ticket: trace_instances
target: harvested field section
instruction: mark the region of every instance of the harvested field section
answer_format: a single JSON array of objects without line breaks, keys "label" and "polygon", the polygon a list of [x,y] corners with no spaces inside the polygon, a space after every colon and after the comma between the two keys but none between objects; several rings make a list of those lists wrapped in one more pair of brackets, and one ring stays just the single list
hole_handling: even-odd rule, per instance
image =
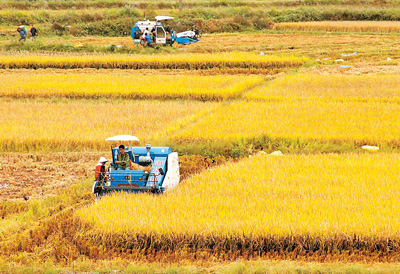
[{"label": "harvested field section", "polygon": [[31,69],[44,68],[59,68],[66,69],[87,68],[112,69],[116,68],[123,69],[191,69],[234,68],[260,69],[293,67],[297,67],[302,65],[309,59],[305,57],[299,57],[284,55],[279,56],[271,55],[263,56],[263,58],[254,53],[230,52],[231,53],[205,54],[187,54],[165,55],[103,55],[69,56],[24,55],[0,55],[0,68],[3,69],[9,68],[14,69],[27,68]]},{"label": "harvested field section", "polygon": [[[384,35],[354,34],[335,34],[323,33],[319,34],[283,33],[282,34],[270,33],[261,34],[257,33],[249,35],[249,34],[224,33],[220,34],[204,35],[201,41],[189,47],[183,48],[184,52],[220,52],[243,51],[253,51],[278,54],[298,54],[310,57],[323,59],[329,57],[337,59],[344,53],[352,53],[356,51],[359,53],[354,59],[365,62],[375,62],[379,60],[386,60],[386,57],[398,58],[399,54],[399,50],[398,45],[400,40],[400,36]],[[217,44],[213,43],[216,39],[220,42]]]},{"label": "harvested field section", "polygon": [[33,200],[46,198],[60,193],[78,180],[92,175],[94,167],[100,157],[100,153],[58,154],[49,153],[44,155],[32,154],[6,154],[0,155],[0,202],[11,201],[24,201],[23,197],[26,196]]},{"label": "harvested field section", "polygon": [[[228,52],[240,51],[258,55],[262,51],[267,54],[305,56],[322,59],[329,57],[339,59],[341,54],[358,51],[358,55],[348,59],[371,63],[380,63],[388,57],[398,61],[400,36],[389,34],[376,35],[364,34],[343,34],[322,32],[317,34],[305,33],[278,33],[270,32],[249,34],[238,33],[204,34],[201,40],[189,47],[177,45],[178,49],[173,49],[164,55],[176,56],[185,55],[189,58],[189,53],[196,54],[204,54],[217,53],[229,56]],[[31,51],[28,55],[39,56],[43,55],[42,51],[46,51],[48,55],[53,51],[54,56],[87,56],[88,52],[98,51],[103,52],[112,45],[125,45],[119,50],[130,54],[137,53],[149,54],[147,50],[133,44],[130,37],[117,37],[113,38],[107,37],[88,36],[84,38],[70,37],[60,40],[54,37],[41,37],[40,44],[33,51],[29,44],[21,45],[17,43],[10,44],[4,40],[0,42],[1,48],[6,49],[10,46],[10,52],[21,51],[18,55],[23,55],[25,51]],[[275,71],[288,71],[291,67],[268,67],[263,70],[272,70],[271,74]],[[69,47],[68,53],[57,52],[52,46],[63,48]],[[259,68],[239,68],[247,71],[262,70]],[[2,56],[15,55],[4,50]],[[75,44],[81,44],[85,47],[75,49]],[[228,69],[222,67],[218,64],[215,68],[222,69]],[[110,52],[111,55],[119,56],[120,54]],[[229,69],[239,69],[237,66]],[[17,34],[13,27],[12,32]],[[80,54],[74,51],[83,51]]]},{"label": "harvested field section", "polygon": [[386,33],[400,33],[400,23],[396,21],[320,21],[316,22],[307,22],[285,23],[279,23],[274,25],[274,30],[287,31],[312,31],[335,32],[363,32]]},{"label": "harvested field section", "polygon": [[155,141],[153,136],[162,132],[172,124],[179,123],[180,119],[187,121],[214,109],[219,104],[213,103],[174,101],[163,102],[159,101],[99,101],[78,100],[72,101],[43,100],[23,100],[1,101],[0,116],[0,143],[3,151],[94,151],[109,149],[109,144],[104,140],[108,137],[120,134],[135,134],[146,142]]},{"label": "harvested field section", "polygon": [[[24,82],[20,81],[21,72],[17,72],[4,74],[0,74],[0,96],[19,98],[34,97],[53,97],[86,98],[113,97],[142,99],[146,98],[151,99],[161,98],[166,99],[176,98],[187,99],[214,100],[220,100],[234,98],[258,84],[265,82],[261,76],[216,76],[184,75],[156,74],[143,75],[137,71],[129,71],[129,73],[120,73],[116,71],[113,73],[103,73],[98,71],[94,74],[76,72],[68,69],[68,73],[55,73],[43,71],[39,74],[35,73],[24,73]],[[30,85],[25,85],[27,80]]]},{"label": "harvested field section", "polygon": [[[400,185],[397,179],[400,175],[400,168],[398,164],[400,158],[399,154],[371,154],[319,155],[291,155],[280,157],[259,155],[236,163],[229,163],[192,177],[173,191],[163,196],[119,194],[104,198],[96,203],[77,211],[77,215],[82,222],[91,224],[93,229],[88,233],[97,244],[113,248],[124,248],[138,241],[138,248],[150,249],[153,244],[153,252],[183,248],[204,248],[211,252],[229,252],[234,256],[239,254],[263,254],[277,251],[284,256],[291,252],[300,255],[311,254],[315,251],[320,255],[341,251],[347,254],[359,253],[368,256],[376,255],[377,247],[392,246],[394,251],[399,251],[399,239],[398,234],[400,206],[397,202],[400,197]],[[360,251],[372,251],[368,255]],[[385,248],[382,252],[388,254]]]},{"label": "harvested field section", "polygon": [[189,142],[220,141],[228,141],[232,142],[244,139],[255,139],[263,137],[268,137],[274,139],[301,140],[310,140],[353,144],[360,145],[367,143],[372,144],[388,144],[400,147],[400,140],[398,134],[400,130],[400,109],[397,103],[339,101],[331,102],[324,100],[278,100],[266,102],[236,102],[224,107],[183,131],[173,136],[174,140],[178,141],[185,140]]},{"label": "harvested field section", "polygon": [[396,74],[400,74],[400,67],[396,65],[398,62],[398,60],[393,60],[391,61],[386,61],[386,63],[390,63],[390,65],[373,65],[357,64],[352,67],[346,69],[340,68],[340,65],[331,66],[327,66],[321,65],[306,69],[301,73],[306,74],[317,74],[328,75],[332,74],[349,75],[354,75],[377,74],[389,74],[391,75]]},{"label": "harvested field section", "polygon": [[311,99],[322,98],[344,100],[353,99],[367,101],[373,100],[396,101],[400,101],[400,76],[391,74],[379,75],[327,75],[305,74],[298,74],[281,78],[261,86],[246,94],[244,97],[250,99],[263,99],[267,100],[275,98],[300,99],[313,98]]}]

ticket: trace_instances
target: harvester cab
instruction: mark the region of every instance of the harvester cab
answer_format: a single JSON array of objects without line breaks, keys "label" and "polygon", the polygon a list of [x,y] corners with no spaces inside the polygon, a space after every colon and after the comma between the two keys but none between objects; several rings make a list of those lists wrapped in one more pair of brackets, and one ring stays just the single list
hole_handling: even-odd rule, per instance
[{"label": "harvester cab", "polygon": [[154,21],[147,20],[143,21],[139,21],[135,23],[135,25],[131,30],[131,36],[135,44],[140,44],[141,42],[140,38],[146,30],[150,32],[152,37],[152,43],[150,44],[157,45],[165,46],[169,45],[172,46],[176,42],[179,44],[183,44],[185,45],[194,43],[200,41],[202,34],[202,30],[197,30],[194,25],[191,30],[179,33],[172,29],[168,26],[164,28],[163,23],[165,24],[168,20],[174,19],[174,17],[166,16],[156,16]]},{"label": "harvester cab", "polygon": [[[112,161],[105,175],[101,181],[95,180],[93,187],[93,192],[97,197],[112,192],[123,191],[133,193],[147,192],[156,193],[162,193],[175,187],[179,184],[180,179],[178,155],[176,152],[172,152],[170,147],[152,147],[148,145],[141,147],[132,146],[131,143],[140,141],[137,137],[129,135],[118,135],[105,140],[111,142]],[[129,156],[129,168],[122,170],[116,163],[119,151],[118,146],[127,142],[130,144],[125,147],[125,151]]]}]

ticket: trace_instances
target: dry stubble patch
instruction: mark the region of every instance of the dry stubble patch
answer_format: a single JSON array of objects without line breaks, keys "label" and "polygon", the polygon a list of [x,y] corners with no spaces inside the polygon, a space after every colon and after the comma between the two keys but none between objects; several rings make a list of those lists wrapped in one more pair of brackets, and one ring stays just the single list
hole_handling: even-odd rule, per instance
[{"label": "dry stubble patch", "polygon": [[388,33],[400,33],[400,23],[391,21],[320,21],[316,22],[308,22],[286,23],[279,23],[274,25],[274,30],[285,31],[313,31],[336,32],[365,32]]}]

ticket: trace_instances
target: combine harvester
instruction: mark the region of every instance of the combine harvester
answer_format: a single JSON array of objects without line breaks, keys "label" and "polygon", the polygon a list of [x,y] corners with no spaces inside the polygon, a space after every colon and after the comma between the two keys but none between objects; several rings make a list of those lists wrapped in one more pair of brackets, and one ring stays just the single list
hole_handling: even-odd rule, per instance
[{"label": "combine harvester", "polygon": [[171,29],[168,32],[163,26],[161,22],[174,19],[174,17],[164,16],[156,16],[155,19],[157,21],[140,21],[136,22],[134,27],[131,30],[131,36],[135,44],[140,44],[140,38],[143,34],[147,27],[148,32],[154,33],[153,42],[155,46],[165,46],[169,45],[172,46],[176,42],[180,44],[186,45],[199,42],[202,35],[202,30],[197,30],[194,25],[191,30],[179,33],[177,33]]},{"label": "combine harvester", "polygon": [[[172,152],[170,147],[151,147],[151,144],[144,147],[137,147],[131,146],[131,142],[136,142],[140,141],[137,137],[129,135],[118,135],[105,140],[111,142],[112,161],[103,179],[95,182],[93,186],[93,193],[98,197],[111,192],[123,191],[133,193],[147,192],[154,193],[162,193],[175,187],[179,184],[180,179],[178,155],[177,152]],[[123,170],[118,170],[117,157],[119,150],[119,146],[122,142],[129,142],[129,146],[125,146],[125,151],[129,156],[131,169]]]}]

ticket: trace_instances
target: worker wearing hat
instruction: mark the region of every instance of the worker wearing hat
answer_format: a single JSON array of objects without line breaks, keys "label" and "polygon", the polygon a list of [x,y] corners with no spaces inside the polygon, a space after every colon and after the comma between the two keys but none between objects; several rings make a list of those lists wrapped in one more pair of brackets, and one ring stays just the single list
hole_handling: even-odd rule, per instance
[{"label": "worker wearing hat", "polygon": [[103,182],[106,178],[105,169],[105,164],[108,160],[104,157],[101,157],[98,162],[95,169],[95,180]]}]

